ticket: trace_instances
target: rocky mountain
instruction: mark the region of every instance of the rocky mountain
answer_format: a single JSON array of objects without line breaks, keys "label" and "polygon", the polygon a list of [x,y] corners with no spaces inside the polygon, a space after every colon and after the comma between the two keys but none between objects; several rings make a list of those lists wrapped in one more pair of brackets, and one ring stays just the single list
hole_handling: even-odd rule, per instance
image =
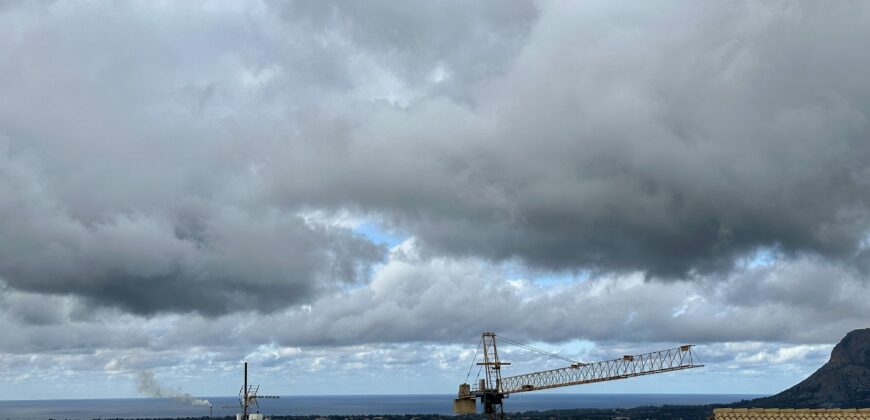
[{"label": "rocky mountain", "polygon": [[733,406],[744,407],[773,408],[870,408],[870,328],[851,331],[834,347],[829,361],[809,377],[796,385],[778,394],[772,396],[738,403]]}]

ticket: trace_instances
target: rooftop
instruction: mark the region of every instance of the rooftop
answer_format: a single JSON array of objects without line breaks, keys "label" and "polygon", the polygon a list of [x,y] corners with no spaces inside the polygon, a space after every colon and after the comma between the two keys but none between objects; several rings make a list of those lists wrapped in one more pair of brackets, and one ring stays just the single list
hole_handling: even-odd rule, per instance
[{"label": "rooftop", "polygon": [[870,419],[870,408],[850,409],[804,409],[782,408],[719,408],[714,410],[714,414],[713,418],[717,420],[734,419],[767,419],[771,418],[786,419]]}]

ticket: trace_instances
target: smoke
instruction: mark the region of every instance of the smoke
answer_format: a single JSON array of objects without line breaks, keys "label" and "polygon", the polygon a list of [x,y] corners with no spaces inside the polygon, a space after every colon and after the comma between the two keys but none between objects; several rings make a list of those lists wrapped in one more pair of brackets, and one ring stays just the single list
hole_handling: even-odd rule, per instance
[{"label": "smoke", "polygon": [[206,406],[211,407],[212,405],[208,400],[197,398],[187,393],[182,392],[180,389],[173,389],[162,387],[156,380],[153,373],[149,370],[142,371],[138,378],[138,389],[140,393],[153,397],[162,398],[171,398],[195,406]]}]

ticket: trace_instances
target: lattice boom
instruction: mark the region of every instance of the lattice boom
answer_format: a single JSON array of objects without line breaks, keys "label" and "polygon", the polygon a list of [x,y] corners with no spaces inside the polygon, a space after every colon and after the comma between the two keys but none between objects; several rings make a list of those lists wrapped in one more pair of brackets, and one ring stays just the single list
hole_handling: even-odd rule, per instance
[{"label": "lattice boom", "polygon": [[624,356],[624,358],[587,364],[579,364],[563,368],[508,377],[501,378],[498,388],[499,392],[507,394],[574,385],[620,379],[699,367],[703,366],[694,363],[694,357],[691,346],[682,346],[677,348],[630,356]]}]

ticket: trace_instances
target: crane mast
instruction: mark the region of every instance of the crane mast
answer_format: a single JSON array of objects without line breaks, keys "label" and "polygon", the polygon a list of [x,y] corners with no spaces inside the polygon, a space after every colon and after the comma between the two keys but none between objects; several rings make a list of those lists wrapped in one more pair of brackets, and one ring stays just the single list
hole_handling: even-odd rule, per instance
[{"label": "crane mast", "polygon": [[499,360],[495,333],[486,332],[482,334],[483,363],[476,363],[485,369],[485,377],[473,386],[466,383],[460,385],[458,396],[454,401],[454,412],[458,414],[469,414],[476,413],[476,399],[480,399],[486,414],[491,418],[503,417],[503,399],[514,393],[526,392],[591,383],[615,380],[700,367],[690,345],[636,355],[627,355],[622,358],[592,363],[575,362],[567,367],[506,377],[502,377],[501,367],[510,364]]},{"label": "crane mast", "polygon": [[476,389],[480,395],[482,404],[486,413],[497,413],[503,416],[503,405],[502,401],[504,392],[500,392],[502,386],[501,371],[501,367],[511,363],[501,362],[499,359],[496,342],[496,335],[491,332],[482,333],[483,363],[476,363],[485,367],[485,379],[481,380]]}]

